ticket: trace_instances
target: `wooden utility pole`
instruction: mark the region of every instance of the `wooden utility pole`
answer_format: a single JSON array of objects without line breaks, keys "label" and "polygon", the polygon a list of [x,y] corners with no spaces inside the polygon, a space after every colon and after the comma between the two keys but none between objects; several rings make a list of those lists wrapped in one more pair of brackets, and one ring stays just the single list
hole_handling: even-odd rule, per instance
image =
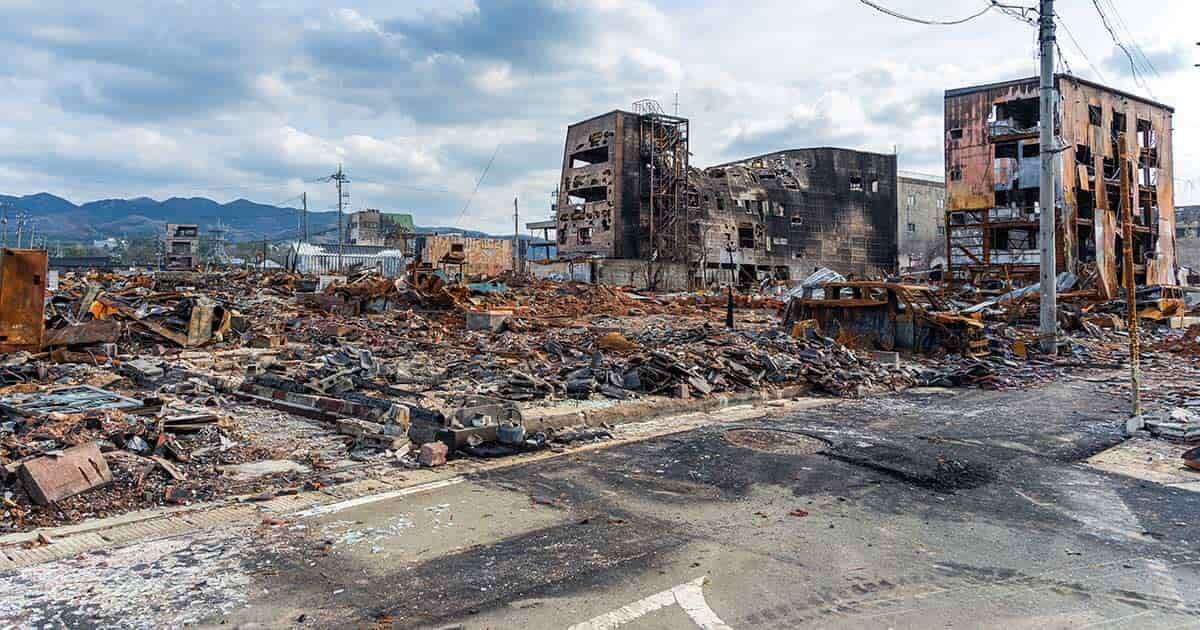
[{"label": "wooden utility pole", "polygon": [[1039,203],[1040,207],[1039,228],[1040,264],[1040,346],[1043,352],[1052,355],[1057,354],[1057,334],[1056,205],[1056,187],[1055,166],[1060,157],[1054,141],[1056,92],[1054,75],[1056,42],[1055,33],[1054,0],[1040,0],[1040,15],[1041,74],[1040,83],[1040,145],[1041,167]]},{"label": "wooden utility pole", "polygon": [[1133,249],[1133,213],[1136,206],[1136,187],[1133,182],[1133,167],[1128,155],[1125,133],[1118,135],[1118,156],[1120,172],[1120,219],[1122,223],[1122,250],[1123,283],[1125,288],[1127,305],[1127,327],[1129,335],[1129,355],[1131,374],[1132,404],[1132,417],[1141,416],[1140,334],[1136,300],[1136,286]]}]

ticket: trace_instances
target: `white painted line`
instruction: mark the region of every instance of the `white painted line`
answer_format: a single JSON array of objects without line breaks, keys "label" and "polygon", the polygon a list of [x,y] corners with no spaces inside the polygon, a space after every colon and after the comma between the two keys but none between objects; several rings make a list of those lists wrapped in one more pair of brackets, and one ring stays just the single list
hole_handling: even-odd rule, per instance
[{"label": "white painted line", "polygon": [[571,626],[569,630],[612,630],[657,610],[678,604],[697,626],[703,630],[732,630],[729,626],[722,621],[708,605],[704,597],[703,587],[708,577],[702,577],[692,581],[681,584],[583,622]]},{"label": "white painted line", "polygon": [[443,480],[435,481],[406,488],[347,500],[316,507],[292,514],[297,518],[301,518],[336,513],[350,508],[357,507],[395,498],[451,486],[465,481],[464,477],[459,476]]}]

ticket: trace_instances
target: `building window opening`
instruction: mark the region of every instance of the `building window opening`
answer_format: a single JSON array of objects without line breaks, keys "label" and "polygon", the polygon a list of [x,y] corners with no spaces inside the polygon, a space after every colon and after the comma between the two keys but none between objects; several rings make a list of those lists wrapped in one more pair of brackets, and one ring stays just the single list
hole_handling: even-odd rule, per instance
[{"label": "building window opening", "polygon": [[592,165],[609,162],[609,146],[602,146],[573,153],[571,157],[571,168],[579,168]]},{"label": "building window opening", "polygon": [[1035,97],[1026,99],[1018,99],[996,104],[994,111],[996,131],[1024,132],[1038,126],[1040,119],[1040,99]]},{"label": "building window opening", "polygon": [[1137,132],[1140,148],[1156,148],[1157,144],[1157,140],[1151,121],[1139,119],[1137,122]]},{"label": "building window opening", "polygon": [[1102,110],[1101,106],[1095,105],[1088,105],[1088,112],[1089,124],[1093,126],[1101,126],[1102,122]]},{"label": "building window opening", "polygon": [[949,131],[950,138],[956,140],[962,139],[964,134],[963,128],[954,128]]},{"label": "building window opening", "polygon": [[450,247],[451,253],[460,254],[464,253],[464,245],[461,243],[452,243]]},{"label": "building window opening", "polygon": [[995,145],[995,159],[1016,159],[1018,155],[1018,145],[1015,143],[1003,143]]},{"label": "building window opening", "polygon": [[1114,138],[1121,134],[1126,132],[1127,117],[1126,114],[1119,112],[1114,112],[1111,124],[1111,131]]},{"label": "building window opening", "polygon": [[950,172],[950,177],[951,181],[961,181],[963,176],[961,167],[953,167]]},{"label": "building window opening", "polygon": [[863,183],[863,178],[860,176],[850,176],[849,185],[849,189],[852,191],[860,192],[864,190]]},{"label": "building window opening", "polygon": [[578,245],[590,245],[592,242],[593,232],[593,228],[589,227],[581,227],[578,231]]},{"label": "building window opening", "polygon": [[878,193],[879,191],[879,180],[872,180],[871,183],[871,192],[874,193]]},{"label": "building window opening", "polygon": [[917,230],[916,225],[917,224],[909,222],[908,224],[907,222],[907,232],[910,234],[915,234]]},{"label": "building window opening", "polygon": [[1032,158],[1040,156],[1040,146],[1037,144],[1031,143],[1022,145],[1022,158]]},{"label": "building window opening", "polygon": [[743,249],[755,249],[755,236],[753,226],[739,226],[738,233],[739,247]]},{"label": "building window opening", "polygon": [[1093,160],[1091,150],[1087,145],[1080,144],[1076,146],[1075,154],[1076,162],[1085,165],[1093,165]]},{"label": "building window opening", "polygon": [[568,199],[570,204],[574,205],[607,201],[608,195],[608,191],[606,187],[602,186],[595,186],[591,187],[581,188],[569,192]]}]

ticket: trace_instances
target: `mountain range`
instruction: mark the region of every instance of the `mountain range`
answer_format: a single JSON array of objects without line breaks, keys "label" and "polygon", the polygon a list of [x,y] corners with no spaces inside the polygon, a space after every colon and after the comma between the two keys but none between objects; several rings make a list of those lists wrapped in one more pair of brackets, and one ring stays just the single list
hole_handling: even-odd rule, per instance
[{"label": "mountain range", "polygon": [[[103,199],[78,205],[66,199],[45,192],[18,197],[0,194],[0,208],[8,217],[10,231],[15,231],[16,212],[23,211],[36,220],[36,232],[50,239],[82,241],[112,237],[157,235],[165,223],[190,223],[200,225],[202,234],[219,222],[228,230],[227,240],[234,242],[262,239],[295,238],[300,209],[263,204],[241,199],[222,204],[204,197],[181,198],[175,197],[161,201],[145,197],[129,199]],[[309,212],[308,218],[310,236],[336,229],[337,215],[333,212]],[[417,231],[458,232],[471,236],[487,236],[482,232],[443,227],[418,227]]]}]

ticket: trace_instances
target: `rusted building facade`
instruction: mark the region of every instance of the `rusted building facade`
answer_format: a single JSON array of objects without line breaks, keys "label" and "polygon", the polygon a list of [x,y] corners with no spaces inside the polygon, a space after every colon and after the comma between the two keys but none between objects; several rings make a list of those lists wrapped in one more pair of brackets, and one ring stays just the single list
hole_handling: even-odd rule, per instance
[{"label": "rusted building facade", "polygon": [[513,243],[511,239],[476,237],[469,237],[458,234],[417,234],[415,238],[415,246],[421,262],[435,267],[448,265],[454,267],[456,273],[460,270],[464,279],[473,276],[493,276],[513,269]]},{"label": "rusted building facade", "polygon": [[897,252],[896,156],[833,148],[796,149],[776,152],[704,169],[691,168],[688,162],[688,120],[648,109],[635,112],[615,111],[568,126],[556,214],[556,233],[560,258],[600,257],[686,264],[690,283],[697,286],[732,281],[745,285],[769,278],[784,280],[802,278],[821,266],[862,276],[895,271]]},{"label": "rusted building facade", "polygon": [[[1095,269],[1098,288],[1107,296],[1115,295],[1121,279],[1122,261],[1121,212],[1125,206],[1132,210],[1135,275],[1138,284],[1174,284],[1175,259],[1175,219],[1172,184],[1172,108],[1068,75],[1056,76],[1055,134],[1060,143],[1055,186],[1058,225],[1056,246],[1059,271],[1082,273]],[[951,274],[958,279],[1036,281],[1039,264],[1038,226],[1040,214],[1039,84],[1037,78],[1030,78],[945,92],[945,151],[947,203],[947,255]],[[1131,175],[1127,204],[1122,207],[1121,156],[1125,156]]]}]

